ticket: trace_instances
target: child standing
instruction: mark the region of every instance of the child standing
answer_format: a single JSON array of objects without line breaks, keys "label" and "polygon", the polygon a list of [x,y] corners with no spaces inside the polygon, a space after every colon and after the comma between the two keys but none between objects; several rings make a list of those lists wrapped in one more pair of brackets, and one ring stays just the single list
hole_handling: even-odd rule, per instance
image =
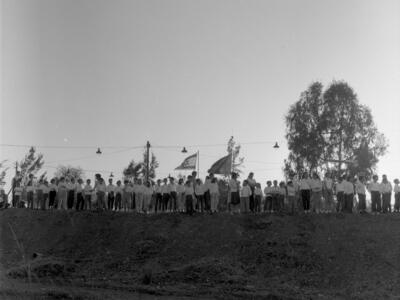
[{"label": "child standing", "polygon": [[123,189],[121,185],[121,180],[118,180],[115,189],[115,210],[116,210],[120,211],[122,207],[122,201]]},{"label": "child standing", "polygon": [[150,181],[147,181],[146,184],[143,189],[143,212],[146,214],[148,214],[151,200],[152,199],[153,191]]},{"label": "child standing", "polygon": [[170,199],[170,203],[168,209],[172,212],[176,212],[177,208],[177,186],[173,177],[171,177],[169,178],[170,182],[169,185]]},{"label": "child standing", "polygon": [[287,184],[287,194],[288,200],[289,210],[293,215],[296,210],[297,210],[296,191],[295,186],[294,188],[293,181],[291,180],[289,180]]},{"label": "child standing", "polygon": [[260,182],[255,184],[254,193],[254,212],[256,213],[260,213],[261,211],[262,192],[262,191]]},{"label": "child standing", "polygon": [[57,208],[66,210],[67,208],[67,193],[68,189],[64,177],[61,177],[59,181],[57,191],[58,189],[57,197],[58,195],[58,201]]},{"label": "child standing", "polygon": [[202,182],[201,179],[198,178],[196,179],[195,194],[197,201],[196,209],[201,212],[203,213],[205,208],[204,195],[204,187]]},{"label": "child standing", "polygon": [[249,205],[249,201],[250,197],[252,194],[251,189],[249,185],[247,180],[244,180],[243,182],[243,186],[241,190],[241,212],[244,213],[248,213],[250,210]]},{"label": "child standing", "polygon": [[305,171],[302,178],[300,181],[300,195],[302,200],[303,208],[303,209],[305,213],[309,213],[310,211],[310,204],[311,190],[310,181],[306,172]]},{"label": "child standing", "polygon": [[137,179],[137,184],[135,188],[135,194],[136,208],[136,212],[139,213],[143,213],[144,195],[144,186],[141,179]]},{"label": "child standing", "polygon": [[76,207],[75,207],[77,211],[79,210],[83,210],[84,208],[84,204],[85,202],[83,194],[83,187],[82,189],[83,180],[79,178],[77,181],[76,188]]},{"label": "child standing", "polygon": [[115,186],[113,183],[113,179],[111,178],[109,178],[109,183],[106,190],[107,190],[107,204],[108,210],[113,210],[114,206],[115,196]]},{"label": "child standing", "polygon": [[126,212],[130,210],[131,204],[132,194],[133,190],[129,183],[129,181],[125,179],[124,182],[123,192],[122,201],[122,206],[124,211]]},{"label": "child standing", "polygon": [[364,177],[360,176],[359,176],[355,184],[355,188],[358,198],[358,209],[360,213],[365,213],[366,211],[366,187],[364,183]]},{"label": "child standing", "polygon": [[321,212],[322,208],[322,183],[317,173],[315,172],[314,171],[312,180],[310,181],[311,193],[311,198],[312,208],[317,214]]},{"label": "child standing", "polygon": [[91,180],[89,179],[86,180],[86,186],[85,184],[84,191],[85,203],[84,208],[87,210],[91,210],[92,208],[92,197],[93,189],[91,185]]},{"label": "child standing", "polygon": [[240,196],[239,191],[240,193],[239,184],[237,180],[237,174],[233,172],[232,171],[231,178],[228,184],[228,191],[230,194],[230,202],[228,203],[230,212],[231,211],[232,213],[240,203]]},{"label": "child standing", "polygon": [[272,183],[271,181],[266,181],[267,185],[264,189],[264,194],[266,198],[265,199],[264,211],[270,213],[272,212],[272,208],[273,196],[272,197],[273,192]]},{"label": "child standing", "polygon": [[344,208],[344,186],[343,177],[340,176],[337,183],[336,184],[335,189],[336,193],[337,203],[336,211],[339,212],[343,212]]},{"label": "child standing", "polygon": [[183,178],[180,178],[178,182],[177,188],[177,193],[178,211],[180,212],[184,212],[185,208],[185,202],[184,195],[185,189],[184,182]]},{"label": "child standing", "polygon": [[368,189],[371,194],[371,212],[374,213],[379,213],[381,210],[381,187],[379,183],[378,182],[378,177],[377,175],[373,175],[373,181],[368,185]]},{"label": "child standing", "polygon": [[187,180],[185,186],[185,209],[187,214],[192,215],[194,211],[193,207],[194,197],[194,191],[193,184],[191,180]]},{"label": "child standing", "polygon": [[30,173],[29,178],[26,188],[27,196],[27,200],[28,208],[34,209],[34,192],[33,175],[31,174]]},{"label": "child standing", "polygon": [[395,212],[399,212],[400,210],[400,192],[399,179],[396,178],[394,181],[394,187],[395,203],[394,210]]},{"label": "child standing", "polygon": [[168,207],[168,204],[170,200],[170,194],[169,190],[168,179],[166,178],[164,178],[163,182],[165,183],[161,186],[162,200],[162,206],[161,210],[164,212],[166,212]]},{"label": "child standing", "polygon": [[219,187],[217,182],[217,178],[213,177],[209,185],[210,199],[210,207],[211,213],[215,213],[218,212],[219,196]]}]

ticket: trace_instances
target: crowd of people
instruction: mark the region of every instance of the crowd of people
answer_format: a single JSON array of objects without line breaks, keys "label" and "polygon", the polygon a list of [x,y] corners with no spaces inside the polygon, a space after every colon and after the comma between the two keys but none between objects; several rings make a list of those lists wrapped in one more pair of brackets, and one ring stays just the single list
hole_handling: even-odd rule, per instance
[{"label": "crowd of people", "polygon": [[368,182],[361,176],[355,178],[344,175],[335,180],[328,171],[322,180],[316,172],[310,178],[308,173],[279,182],[275,180],[266,182],[266,186],[262,189],[261,184],[254,179],[254,174],[250,173],[246,179],[240,182],[238,173],[232,173],[229,180],[217,179],[213,174],[209,174],[203,182],[194,171],[186,179],[169,177],[155,181],[138,178],[119,180],[114,184],[113,178],[108,178],[108,185],[100,174],[96,174],[94,181],[66,177],[54,178],[49,181],[43,180],[36,181],[31,173],[25,181],[17,175],[13,180],[11,202],[2,188],[0,196],[5,207],[51,210],[105,210],[125,212],[134,212],[147,214],[152,213],[178,212],[192,214],[196,212],[202,212],[214,213],[225,211],[233,213],[268,213],[283,212],[294,213],[298,212],[311,213],[356,212],[363,213],[367,212],[367,193],[369,193],[371,201],[370,209],[371,213],[392,213],[392,196],[394,192],[394,212],[400,212],[400,188],[398,179],[394,179],[394,188],[384,174],[380,183],[377,175],[372,176],[372,181]]}]

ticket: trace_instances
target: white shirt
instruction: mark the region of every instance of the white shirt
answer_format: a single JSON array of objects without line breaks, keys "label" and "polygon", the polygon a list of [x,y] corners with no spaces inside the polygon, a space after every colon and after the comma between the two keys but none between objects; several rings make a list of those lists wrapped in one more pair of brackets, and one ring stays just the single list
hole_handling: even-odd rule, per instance
[{"label": "white shirt", "polygon": [[344,192],[344,182],[342,181],[343,182],[338,182],[336,185],[336,193],[343,192]]},{"label": "white shirt", "polygon": [[177,193],[180,194],[184,193],[185,189],[184,185],[182,184],[178,184],[176,188]]},{"label": "white shirt", "polygon": [[330,178],[325,178],[323,182],[324,183],[324,187],[329,190],[332,190],[333,188],[333,180]]},{"label": "white shirt", "polygon": [[237,192],[238,190],[238,185],[236,180],[232,179],[230,179],[228,184],[229,186],[230,192]]},{"label": "white shirt", "polygon": [[93,189],[91,185],[86,184],[84,187],[84,194],[87,195],[91,195],[93,191]]},{"label": "white shirt", "polygon": [[135,194],[144,194],[145,186],[143,185],[136,185],[136,187],[134,187],[134,190]]},{"label": "white shirt", "polygon": [[192,186],[186,186],[185,184],[185,195],[194,195],[194,190]]},{"label": "white shirt", "polygon": [[162,186],[158,185],[157,186],[156,184],[154,189],[156,193],[161,194],[162,194]]},{"label": "white shirt", "polygon": [[254,194],[255,195],[262,196],[262,189],[258,187],[255,187]]},{"label": "white shirt", "polygon": [[109,193],[114,192],[115,192],[115,190],[116,186],[112,184],[108,184],[110,185],[107,185],[106,191]]},{"label": "white shirt", "polygon": [[204,184],[196,184],[195,187],[195,194],[200,196],[201,195],[205,194],[204,193]]},{"label": "white shirt", "polygon": [[165,184],[161,186],[161,194],[169,194],[169,188],[168,184]]},{"label": "white shirt", "polygon": [[49,190],[52,191],[57,191],[57,186],[54,184],[50,184],[49,186]]},{"label": "white shirt", "polygon": [[115,194],[121,194],[122,196],[123,190],[123,186],[117,186],[119,185],[115,186],[115,191],[114,189]]},{"label": "white shirt", "polygon": [[23,188],[21,187],[15,187],[14,190],[14,192],[16,196],[20,196],[22,194]]},{"label": "white shirt", "polygon": [[371,192],[380,192],[381,190],[381,185],[377,182],[371,182],[368,186],[368,190]]},{"label": "white shirt", "polygon": [[364,194],[365,196],[366,192],[366,187],[361,181],[357,180],[355,185],[356,193],[359,194]]},{"label": "white shirt", "polygon": [[99,184],[101,183],[99,183],[96,188],[98,192],[99,191],[102,192],[106,192],[107,187],[106,187],[105,183]]},{"label": "white shirt", "polygon": [[76,184],[76,191],[77,193],[81,193],[82,192],[82,188],[81,184]]},{"label": "white shirt", "polygon": [[347,181],[343,181],[344,188],[344,192],[346,195],[353,194],[354,194],[354,187],[353,183],[346,180]]},{"label": "white shirt", "polygon": [[313,192],[318,192],[322,191],[322,182],[320,180],[316,179],[312,179],[310,182],[310,186]]},{"label": "white shirt", "polygon": [[249,197],[253,194],[252,193],[251,189],[249,185],[245,185],[247,186],[243,186],[241,190],[241,196],[244,197]]},{"label": "white shirt", "polygon": [[171,182],[168,186],[169,190],[169,192],[176,192],[177,190],[177,186],[174,182],[173,185]]},{"label": "white shirt", "polygon": [[382,181],[381,186],[381,192],[384,193],[391,193],[392,191],[392,186],[390,182],[384,183]]},{"label": "white shirt", "polygon": [[397,194],[395,193],[400,193],[400,185],[399,184],[395,184],[394,189],[394,193]]},{"label": "white shirt", "polygon": [[287,189],[288,196],[295,196],[296,190],[294,186],[292,186],[288,185],[287,188]]},{"label": "white shirt", "polygon": [[153,190],[151,186],[150,187],[144,186],[143,187],[143,194],[149,196],[151,196],[153,194]]},{"label": "white shirt", "polygon": [[310,180],[308,179],[301,179],[300,182],[300,190],[310,190],[311,188],[310,184]]},{"label": "white shirt", "polygon": [[209,186],[209,190],[211,194],[218,194],[219,192],[219,187],[217,183],[210,183]]},{"label": "white shirt", "polygon": [[126,193],[131,193],[129,194],[133,193],[134,190],[132,186],[130,185],[125,185],[123,189]]},{"label": "white shirt", "polygon": [[266,196],[271,195],[272,195],[273,191],[272,186],[268,187],[270,186],[268,186],[264,188],[264,193]]}]

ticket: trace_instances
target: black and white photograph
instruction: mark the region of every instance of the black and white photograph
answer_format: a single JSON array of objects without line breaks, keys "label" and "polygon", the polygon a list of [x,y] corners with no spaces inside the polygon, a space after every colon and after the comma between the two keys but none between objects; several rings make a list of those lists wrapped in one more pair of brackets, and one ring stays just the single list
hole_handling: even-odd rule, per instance
[{"label": "black and white photograph", "polygon": [[250,299],[400,299],[400,0],[0,0],[0,299],[133,300]]}]

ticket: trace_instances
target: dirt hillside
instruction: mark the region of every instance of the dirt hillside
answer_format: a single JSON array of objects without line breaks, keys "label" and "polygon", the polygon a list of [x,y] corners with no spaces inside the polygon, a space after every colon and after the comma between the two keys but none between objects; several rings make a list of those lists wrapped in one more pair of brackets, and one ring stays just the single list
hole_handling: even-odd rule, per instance
[{"label": "dirt hillside", "polygon": [[21,282],[31,281],[46,284],[105,289],[112,291],[137,292],[154,295],[191,296],[209,298],[302,299],[378,299],[400,297],[400,215],[301,215],[297,216],[243,215],[220,214],[216,215],[160,215],[148,216],[120,213],[31,211],[24,209],[9,209],[0,212],[1,232],[1,265],[8,278]]}]

